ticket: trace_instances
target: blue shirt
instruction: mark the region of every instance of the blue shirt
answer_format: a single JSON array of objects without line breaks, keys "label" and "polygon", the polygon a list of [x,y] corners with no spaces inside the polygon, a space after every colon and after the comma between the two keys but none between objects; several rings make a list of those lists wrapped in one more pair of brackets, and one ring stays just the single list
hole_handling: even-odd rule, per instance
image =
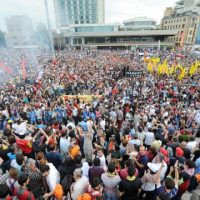
[{"label": "blue shirt", "polygon": [[163,193],[167,195],[170,199],[176,196],[178,191],[178,188],[175,186],[170,192],[166,192],[165,188],[163,187],[165,186],[159,186],[157,189],[157,193],[158,195]]},{"label": "blue shirt", "polygon": [[79,124],[82,128],[84,132],[87,132],[88,128],[87,126],[87,122],[83,121],[79,122]]},{"label": "blue shirt", "polygon": [[200,158],[198,158],[195,162],[195,170],[194,175],[197,174],[199,174],[200,172]]}]

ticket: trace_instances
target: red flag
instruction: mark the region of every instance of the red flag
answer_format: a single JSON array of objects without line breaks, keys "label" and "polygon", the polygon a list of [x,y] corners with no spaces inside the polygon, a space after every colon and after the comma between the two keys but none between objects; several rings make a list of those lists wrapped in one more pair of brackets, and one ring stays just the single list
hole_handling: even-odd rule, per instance
[{"label": "red flag", "polygon": [[25,81],[26,77],[26,64],[24,60],[22,62],[22,66],[21,64],[22,68],[22,79],[24,79]]},{"label": "red flag", "polygon": [[7,73],[12,74],[13,73],[11,68],[7,66],[6,66],[2,63],[0,63],[0,68],[1,66],[3,70]]}]

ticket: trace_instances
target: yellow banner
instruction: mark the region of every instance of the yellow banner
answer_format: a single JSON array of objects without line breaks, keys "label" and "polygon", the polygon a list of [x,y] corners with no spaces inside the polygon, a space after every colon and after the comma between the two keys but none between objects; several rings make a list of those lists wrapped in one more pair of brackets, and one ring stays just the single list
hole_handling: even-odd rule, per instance
[{"label": "yellow banner", "polygon": [[82,101],[87,102],[91,102],[95,99],[101,99],[102,97],[102,95],[64,95],[63,97],[64,101],[71,100],[73,100],[77,98],[77,96],[80,101],[80,102],[84,102]]}]

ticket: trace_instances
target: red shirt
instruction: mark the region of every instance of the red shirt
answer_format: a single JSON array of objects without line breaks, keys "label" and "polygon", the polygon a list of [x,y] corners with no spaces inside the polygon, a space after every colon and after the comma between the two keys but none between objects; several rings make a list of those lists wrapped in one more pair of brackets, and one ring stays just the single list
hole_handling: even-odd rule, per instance
[{"label": "red shirt", "polygon": [[179,186],[178,191],[178,195],[181,195],[186,192],[189,186],[190,181],[189,180],[185,182],[184,182],[180,185]]},{"label": "red shirt", "polygon": [[29,140],[23,139],[16,139],[16,143],[17,145],[22,151],[23,152],[26,154],[28,154],[32,152],[32,145]]}]

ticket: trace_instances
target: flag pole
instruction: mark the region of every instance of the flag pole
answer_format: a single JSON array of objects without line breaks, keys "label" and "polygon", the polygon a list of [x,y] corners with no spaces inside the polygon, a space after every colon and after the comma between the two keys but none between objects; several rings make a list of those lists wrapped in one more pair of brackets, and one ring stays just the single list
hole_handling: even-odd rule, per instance
[{"label": "flag pole", "polygon": [[51,50],[53,58],[55,58],[55,54],[53,40],[51,27],[49,14],[47,0],[44,0],[45,5],[46,17],[47,21],[48,31],[50,39],[50,42]]}]

